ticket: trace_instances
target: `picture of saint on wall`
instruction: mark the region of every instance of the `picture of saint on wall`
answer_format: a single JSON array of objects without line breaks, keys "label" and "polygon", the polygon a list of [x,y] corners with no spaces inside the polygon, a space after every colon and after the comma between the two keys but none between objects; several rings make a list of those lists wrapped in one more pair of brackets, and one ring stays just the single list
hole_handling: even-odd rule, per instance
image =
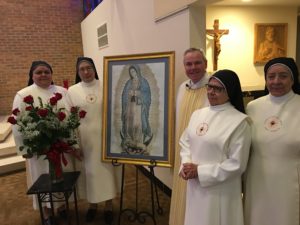
[{"label": "picture of saint on wall", "polygon": [[[174,52],[161,56],[160,53],[146,55],[138,55],[119,57],[104,57],[104,78],[103,85],[104,89],[103,142],[104,152],[102,158],[103,161],[116,160],[119,162],[138,164],[151,164],[154,162],[166,166],[171,166],[171,147],[173,136],[173,131],[172,127],[174,122],[173,113],[174,98],[173,97],[174,89],[173,87],[174,83],[173,62]],[[138,57],[142,56],[142,60]]]},{"label": "picture of saint on wall", "polygon": [[285,57],[287,53],[287,24],[256,24],[255,27],[255,40],[254,59],[254,63],[264,63],[274,58],[279,57]]}]

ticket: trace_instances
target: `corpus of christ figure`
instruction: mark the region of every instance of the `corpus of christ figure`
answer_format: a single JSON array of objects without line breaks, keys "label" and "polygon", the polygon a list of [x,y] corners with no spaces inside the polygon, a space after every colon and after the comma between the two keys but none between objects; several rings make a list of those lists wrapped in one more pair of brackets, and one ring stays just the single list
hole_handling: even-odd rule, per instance
[{"label": "corpus of christ figure", "polygon": [[219,20],[215,18],[213,28],[215,29],[210,29],[206,30],[206,31],[208,35],[213,37],[214,39],[214,53],[213,58],[214,56],[213,65],[213,70],[216,71],[218,66],[217,66],[218,61],[218,57],[221,51],[221,47],[220,40],[223,35],[228,34],[229,34],[229,30],[227,29],[220,30],[219,27]]}]

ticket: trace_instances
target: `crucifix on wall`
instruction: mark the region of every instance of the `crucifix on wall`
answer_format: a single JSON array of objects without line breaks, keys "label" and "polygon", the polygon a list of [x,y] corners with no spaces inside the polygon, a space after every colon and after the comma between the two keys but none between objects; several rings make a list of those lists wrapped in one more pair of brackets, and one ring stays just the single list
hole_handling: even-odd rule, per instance
[{"label": "crucifix on wall", "polygon": [[214,39],[214,45],[213,66],[213,70],[216,71],[218,66],[218,57],[221,51],[221,47],[220,40],[223,35],[228,34],[229,34],[229,30],[227,29],[219,29],[219,20],[215,18],[213,28],[215,29],[210,29],[206,30],[207,35],[212,36]]}]

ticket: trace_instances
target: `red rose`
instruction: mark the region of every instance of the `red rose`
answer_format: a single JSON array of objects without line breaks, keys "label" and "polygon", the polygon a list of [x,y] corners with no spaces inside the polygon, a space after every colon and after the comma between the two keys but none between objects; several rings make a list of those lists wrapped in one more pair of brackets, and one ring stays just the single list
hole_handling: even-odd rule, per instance
[{"label": "red rose", "polygon": [[60,99],[62,99],[62,94],[60,93],[55,93],[55,97],[58,102]]},{"label": "red rose", "polygon": [[30,111],[34,108],[32,106],[28,106],[24,109],[27,111]]},{"label": "red rose", "polygon": [[48,109],[39,109],[37,113],[38,113],[38,115],[42,117],[46,117],[48,114]]},{"label": "red rose", "polygon": [[16,119],[12,116],[11,116],[7,119],[7,123],[8,122],[14,125],[15,124],[17,123]]},{"label": "red rose", "polygon": [[55,97],[51,97],[50,100],[50,104],[53,106],[57,104],[57,98],[54,96]]},{"label": "red rose", "polygon": [[79,117],[82,118],[84,118],[86,114],[86,111],[82,110],[79,112]]},{"label": "red rose", "polygon": [[23,101],[28,104],[32,104],[34,101],[33,97],[31,95],[27,95],[29,96],[24,97]]},{"label": "red rose", "polygon": [[17,116],[20,111],[18,108],[15,108],[12,112],[12,114]]},{"label": "red rose", "polygon": [[60,121],[63,121],[65,119],[66,115],[64,112],[59,112],[58,111],[57,116]]},{"label": "red rose", "polygon": [[71,107],[71,111],[70,109],[71,113],[77,113],[78,111],[78,107]]}]

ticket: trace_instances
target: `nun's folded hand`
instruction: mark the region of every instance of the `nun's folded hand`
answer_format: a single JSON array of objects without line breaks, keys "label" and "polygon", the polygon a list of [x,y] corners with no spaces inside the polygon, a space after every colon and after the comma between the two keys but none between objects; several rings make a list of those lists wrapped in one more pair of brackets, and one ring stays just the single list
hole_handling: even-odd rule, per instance
[{"label": "nun's folded hand", "polygon": [[187,180],[188,179],[186,173],[182,170],[184,169],[182,169],[179,174],[179,176],[185,180]]},{"label": "nun's folded hand", "polygon": [[198,174],[197,169],[198,165],[193,163],[187,163],[183,164],[183,169],[182,169],[186,175],[187,179],[193,179],[198,177]]}]

